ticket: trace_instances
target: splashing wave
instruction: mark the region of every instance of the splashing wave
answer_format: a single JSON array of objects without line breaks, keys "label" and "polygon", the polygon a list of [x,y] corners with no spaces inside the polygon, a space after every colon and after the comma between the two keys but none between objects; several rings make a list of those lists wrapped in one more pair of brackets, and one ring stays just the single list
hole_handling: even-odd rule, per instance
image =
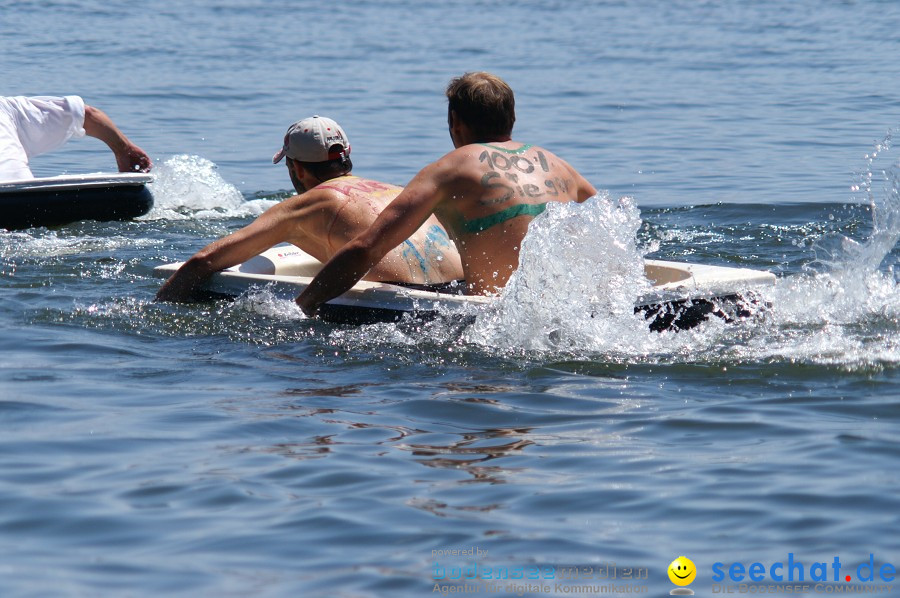
[{"label": "splashing wave", "polygon": [[186,155],[177,155],[158,165],[154,171],[156,177],[150,188],[154,196],[154,207],[142,220],[179,219],[207,219],[257,216],[277,202],[272,200],[258,200],[246,201],[238,189],[224,180],[219,174],[214,163],[198,156]]}]

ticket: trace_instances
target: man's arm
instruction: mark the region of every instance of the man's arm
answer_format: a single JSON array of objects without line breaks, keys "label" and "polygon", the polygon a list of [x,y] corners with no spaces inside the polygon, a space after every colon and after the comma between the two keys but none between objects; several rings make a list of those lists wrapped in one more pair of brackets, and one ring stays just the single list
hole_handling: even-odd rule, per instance
[{"label": "man's arm", "polygon": [[593,185],[582,176],[576,172],[578,187],[578,196],[577,201],[582,202],[597,194],[597,190],[593,186]]},{"label": "man's arm", "polygon": [[296,302],[307,315],[314,315],[320,305],[350,289],[391,250],[408,238],[431,216],[442,199],[441,182],[448,170],[446,157],[440,161],[423,169],[383,211],[369,228],[344,246],[329,260],[307,288],[297,297]]},{"label": "man's arm", "polygon": [[124,134],[103,111],[92,106],[85,105],[85,111],[84,130],[87,135],[100,139],[112,150],[116,158],[118,168],[120,172],[148,172],[152,167],[152,162],[148,155],[139,147],[129,140]]},{"label": "man's arm", "polygon": [[573,167],[568,162],[562,161],[569,170],[574,178],[576,192],[576,196],[575,200],[580,203],[597,194],[596,188]]},{"label": "man's arm", "polygon": [[162,285],[156,296],[157,301],[187,302],[196,300],[202,286],[213,273],[243,262],[279,243],[283,242],[292,236],[293,228],[299,226],[303,219],[304,211],[302,207],[297,208],[300,198],[292,198],[298,201],[288,200],[269,209],[251,224],[236,232],[208,245],[193,256],[186,262]]}]

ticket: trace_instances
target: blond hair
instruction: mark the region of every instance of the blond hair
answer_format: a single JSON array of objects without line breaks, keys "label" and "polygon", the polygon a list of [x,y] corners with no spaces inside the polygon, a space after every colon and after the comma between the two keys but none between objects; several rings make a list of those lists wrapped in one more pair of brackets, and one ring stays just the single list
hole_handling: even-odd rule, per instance
[{"label": "blond hair", "polygon": [[515,120],[515,101],[513,92],[509,85],[497,76],[484,72],[470,72],[451,80],[446,91],[448,102],[448,117],[452,111],[469,127],[480,141],[489,141],[501,137],[510,137]]}]

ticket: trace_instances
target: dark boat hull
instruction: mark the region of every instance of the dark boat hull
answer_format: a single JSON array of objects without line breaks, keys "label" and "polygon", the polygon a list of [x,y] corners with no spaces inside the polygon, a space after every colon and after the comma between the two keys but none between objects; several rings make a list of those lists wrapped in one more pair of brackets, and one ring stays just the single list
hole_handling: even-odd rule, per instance
[{"label": "dark boat hull", "polygon": [[56,177],[0,184],[0,228],[12,230],[41,226],[52,227],[83,220],[110,221],[127,220],[146,214],[153,206],[153,197],[146,184],[153,179],[147,174],[127,174]]}]

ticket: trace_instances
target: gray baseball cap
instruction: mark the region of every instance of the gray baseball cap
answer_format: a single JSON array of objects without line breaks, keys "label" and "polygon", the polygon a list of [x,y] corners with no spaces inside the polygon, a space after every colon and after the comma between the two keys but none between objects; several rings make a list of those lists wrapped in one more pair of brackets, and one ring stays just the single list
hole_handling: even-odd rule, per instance
[{"label": "gray baseball cap", "polygon": [[[329,161],[349,155],[350,149],[349,140],[341,127],[332,119],[316,115],[299,121],[290,126],[284,138],[283,146],[273,157],[273,163],[278,163],[286,156],[298,161],[312,163]],[[336,145],[341,147],[338,151],[328,151]]]}]

